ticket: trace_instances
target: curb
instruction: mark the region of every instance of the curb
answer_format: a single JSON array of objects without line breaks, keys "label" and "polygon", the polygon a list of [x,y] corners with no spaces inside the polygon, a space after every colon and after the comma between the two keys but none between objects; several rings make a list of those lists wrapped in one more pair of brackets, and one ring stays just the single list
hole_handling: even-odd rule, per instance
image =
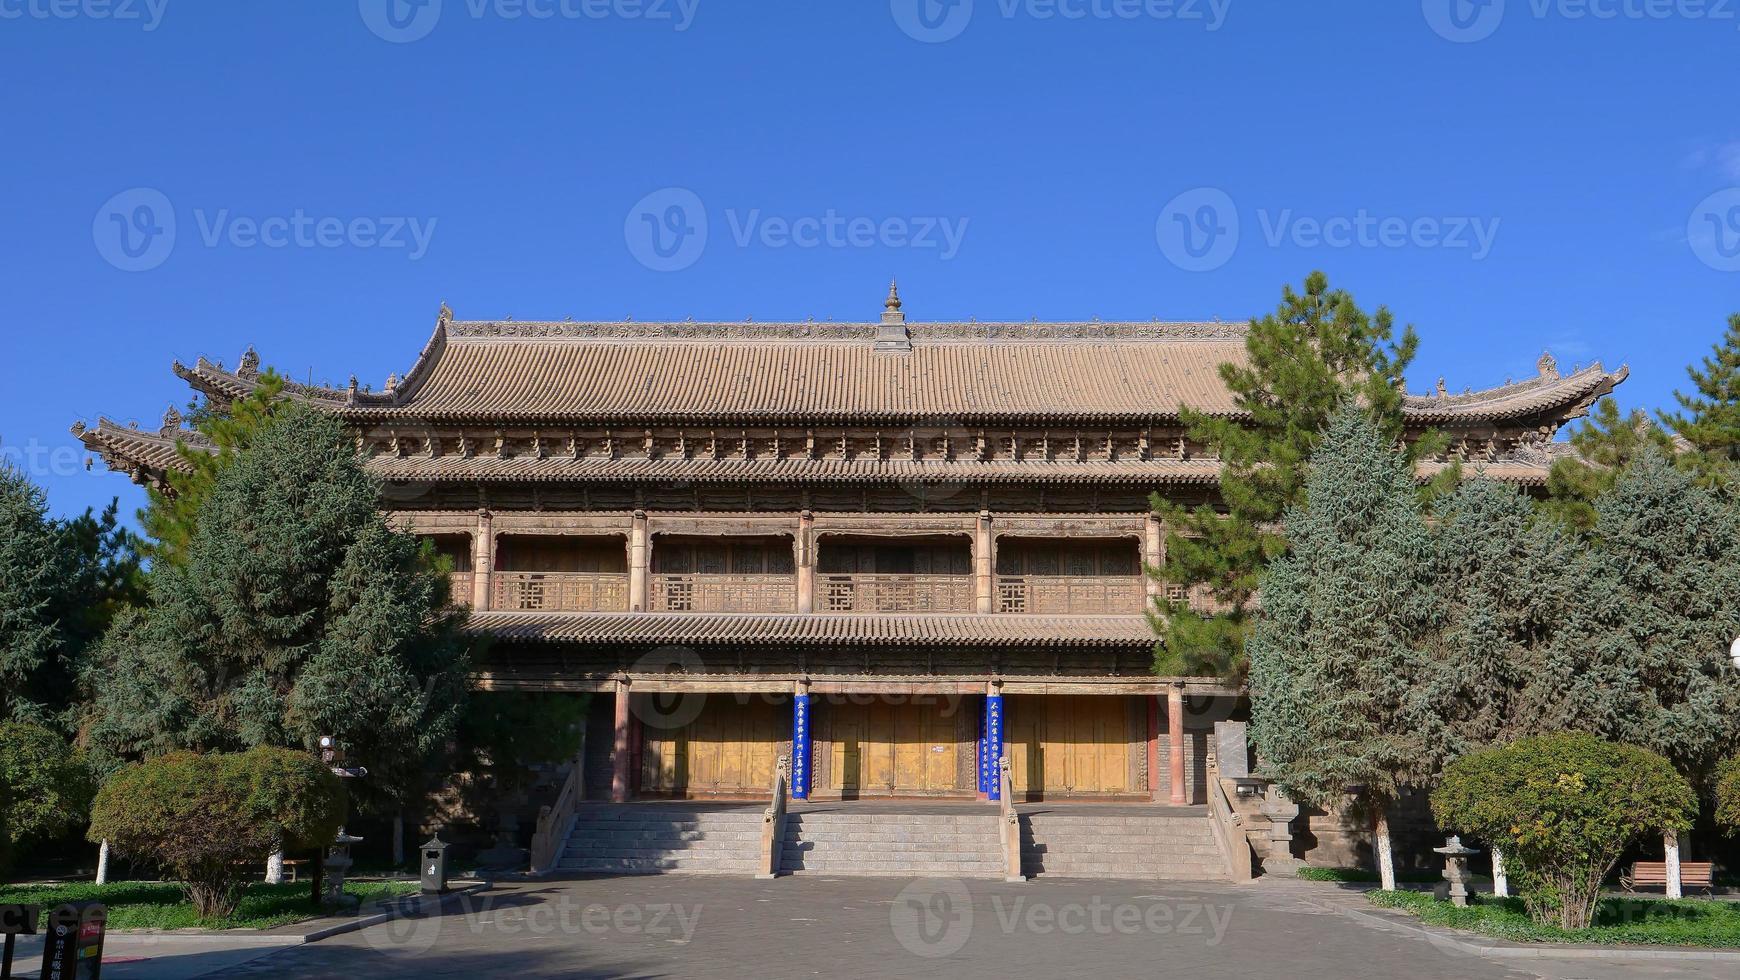
[{"label": "curb", "polygon": [[1440,927],[1430,927],[1397,920],[1353,908],[1326,906],[1366,924],[1419,934],[1434,944],[1490,959],[1566,959],[1628,961],[1642,959],[1659,961],[1704,962],[1730,962],[1740,964],[1740,951],[1719,950],[1663,949],[1638,946],[1598,946],[1561,944],[1497,945],[1503,941],[1484,937],[1485,943],[1462,938],[1463,933]]},{"label": "curb", "polygon": [[422,914],[427,906],[440,908],[452,901],[487,890],[492,884],[488,881],[480,881],[438,896],[420,895],[394,901],[382,912],[356,918],[297,936],[293,935],[284,937],[297,944],[309,944],[358,931],[412,914]]}]

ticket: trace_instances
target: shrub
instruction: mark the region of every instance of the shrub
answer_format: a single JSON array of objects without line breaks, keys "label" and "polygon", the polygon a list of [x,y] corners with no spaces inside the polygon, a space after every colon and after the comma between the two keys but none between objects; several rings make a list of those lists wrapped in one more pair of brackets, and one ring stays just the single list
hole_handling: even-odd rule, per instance
[{"label": "shrub", "polygon": [[15,853],[18,844],[53,840],[73,829],[86,818],[94,791],[92,778],[82,756],[55,731],[29,723],[0,723],[0,809],[0,853]]},{"label": "shrub", "polygon": [[1642,749],[1607,742],[1585,733],[1563,733],[1523,739],[1469,754],[1448,767],[1431,803],[1441,826],[1477,836],[1505,852],[1511,875],[1534,922],[1567,929],[1588,928],[1595,911],[1601,883],[1626,848],[1647,834],[1689,829],[1698,807],[1694,791],[1663,757]]},{"label": "shrub", "polygon": [[107,839],[119,854],[156,863],[177,876],[202,919],[231,915],[244,889],[244,862],[259,861],[278,847],[314,847],[332,839],[343,817],[343,790],[337,777],[305,752],[263,747],[236,754],[171,753],[121,770],[97,794],[89,836],[92,841]]},{"label": "shrub", "polygon": [[1716,773],[1716,805],[1715,816],[1718,822],[1729,828],[1731,832],[1740,832],[1740,755],[1721,764]]}]

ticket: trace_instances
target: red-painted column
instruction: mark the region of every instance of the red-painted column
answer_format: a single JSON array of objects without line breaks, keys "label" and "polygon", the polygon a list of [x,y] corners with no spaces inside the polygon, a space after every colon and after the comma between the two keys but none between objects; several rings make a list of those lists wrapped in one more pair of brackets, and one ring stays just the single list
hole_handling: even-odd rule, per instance
[{"label": "red-painted column", "polygon": [[1162,788],[1159,748],[1159,697],[1143,698],[1146,703],[1146,739],[1148,786],[1151,802],[1160,803]]},{"label": "red-painted column", "polygon": [[1168,689],[1167,713],[1170,771],[1170,804],[1179,806],[1187,804],[1185,780],[1185,748],[1183,722],[1183,686],[1175,684]]},{"label": "red-painted column", "polygon": [[615,697],[614,736],[612,750],[612,777],[611,800],[618,803],[627,801],[629,794],[630,760],[631,751],[629,685],[625,680],[618,680]]}]

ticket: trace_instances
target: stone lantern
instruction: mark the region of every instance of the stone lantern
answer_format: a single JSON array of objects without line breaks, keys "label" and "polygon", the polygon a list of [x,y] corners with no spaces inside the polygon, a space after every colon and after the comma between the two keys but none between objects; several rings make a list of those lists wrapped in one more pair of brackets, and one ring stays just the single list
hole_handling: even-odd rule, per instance
[{"label": "stone lantern", "polygon": [[350,845],[361,842],[363,838],[350,835],[341,826],[324,862],[325,882],[322,904],[328,912],[343,912],[355,899],[343,892],[345,872],[355,863],[350,854]]},{"label": "stone lantern", "polygon": [[1300,808],[1278,785],[1270,784],[1258,811],[1269,820],[1269,842],[1262,860],[1262,870],[1265,875],[1280,875],[1296,874],[1304,862],[1292,855],[1292,821],[1299,816]]},{"label": "stone lantern", "polygon": [[1440,886],[1454,905],[1460,907],[1467,907],[1469,892],[1467,886],[1470,879],[1468,868],[1468,858],[1481,852],[1464,846],[1458,836],[1450,836],[1445,846],[1433,849],[1435,853],[1443,855],[1446,860],[1446,867],[1443,874],[1448,886]]}]

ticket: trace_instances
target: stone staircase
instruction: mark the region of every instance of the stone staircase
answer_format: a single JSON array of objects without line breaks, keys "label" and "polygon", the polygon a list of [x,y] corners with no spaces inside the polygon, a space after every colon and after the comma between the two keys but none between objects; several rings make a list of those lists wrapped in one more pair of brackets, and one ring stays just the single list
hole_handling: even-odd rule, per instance
[{"label": "stone staircase", "polygon": [[670,872],[753,875],[760,847],[763,805],[655,804],[582,803],[578,806],[575,823],[555,870],[565,873],[648,874]]},{"label": "stone staircase", "polygon": [[1022,871],[1025,876],[1067,876],[1101,878],[1227,881],[1227,864],[1216,845],[1205,808],[1116,808],[1097,813],[1090,807],[1051,810],[1041,807],[1024,807],[1019,814],[1022,834]]},{"label": "stone staircase", "polygon": [[781,873],[856,876],[927,876],[1003,878],[996,811],[967,808],[923,808],[916,812],[890,812],[853,803],[836,808],[823,806],[795,808],[788,811],[780,863]]}]

